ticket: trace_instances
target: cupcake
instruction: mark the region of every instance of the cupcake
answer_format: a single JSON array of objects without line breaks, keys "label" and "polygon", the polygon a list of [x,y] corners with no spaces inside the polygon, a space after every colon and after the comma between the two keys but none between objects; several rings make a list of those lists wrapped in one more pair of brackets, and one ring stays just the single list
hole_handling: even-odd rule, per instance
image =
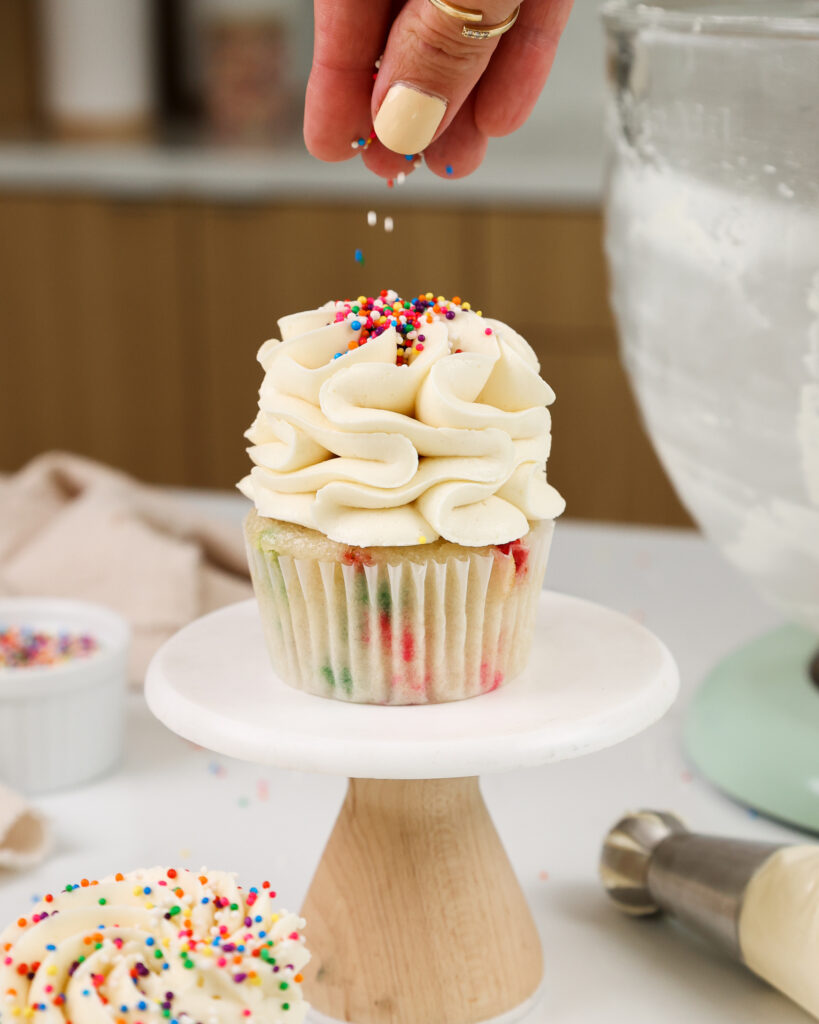
[{"label": "cupcake", "polygon": [[244,891],[229,873],[155,868],[67,886],[60,894],[48,895],[32,910],[0,933],[0,1021],[37,1020],[83,1024],[102,1020],[126,1024],[303,1024],[308,1007],[301,994],[301,971],[309,959],[301,932],[304,921],[292,914],[274,912],[269,885]]},{"label": "cupcake", "polygon": [[288,684],[309,693],[358,703],[417,704],[458,700],[490,691],[514,678],[526,666],[555,517],[563,511],[564,501],[546,481],[552,391],[539,375],[539,363],[529,344],[507,325],[472,311],[468,303],[427,294],[405,301],[389,290],[378,297],[336,302],[279,320],[281,339],[265,342],[258,357],[265,372],[256,420],[247,432],[253,469],[238,486],[254,505],[245,523],[249,563],[274,670]]}]

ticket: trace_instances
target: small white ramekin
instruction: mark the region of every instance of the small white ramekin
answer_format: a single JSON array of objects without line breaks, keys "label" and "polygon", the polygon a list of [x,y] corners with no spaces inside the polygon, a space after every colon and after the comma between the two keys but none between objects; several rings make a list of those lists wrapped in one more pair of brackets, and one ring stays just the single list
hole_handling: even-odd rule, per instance
[{"label": "small white ramekin", "polygon": [[0,669],[0,781],[27,794],[43,793],[84,783],[109,771],[119,759],[122,747],[130,627],[124,618],[103,606],[73,600],[45,598],[13,597],[0,599],[0,629],[16,626],[54,633],[88,634],[94,637],[100,646],[93,654],[54,665]]}]

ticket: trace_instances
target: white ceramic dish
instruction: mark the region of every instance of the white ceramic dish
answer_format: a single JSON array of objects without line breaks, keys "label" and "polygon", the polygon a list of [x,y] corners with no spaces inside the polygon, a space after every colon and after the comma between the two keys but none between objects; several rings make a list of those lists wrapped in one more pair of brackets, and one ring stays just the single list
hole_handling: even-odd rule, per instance
[{"label": "white ceramic dish", "polygon": [[0,668],[0,781],[29,795],[79,785],[111,770],[121,753],[130,627],[120,615],[102,606],[72,600],[45,598],[0,598],[0,629],[15,625],[53,632],[88,634],[97,639],[100,648],[91,655],[51,666]]}]

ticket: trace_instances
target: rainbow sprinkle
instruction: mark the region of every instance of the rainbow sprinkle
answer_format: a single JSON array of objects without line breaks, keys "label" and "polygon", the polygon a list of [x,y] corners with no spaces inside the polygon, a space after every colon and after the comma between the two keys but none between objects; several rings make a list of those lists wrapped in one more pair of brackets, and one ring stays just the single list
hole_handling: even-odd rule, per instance
[{"label": "rainbow sprinkle", "polygon": [[[73,993],[94,1001],[93,1019],[110,1019],[113,1024],[165,1019],[171,1024],[193,1024],[193,1017],[184,1008],[190,985],[173,992],[172,983],[157,980],[174,965],[207,976],[221,974],[216,991],[237,985],[249,992],[264,985],[268,999],[274,993],[283,1012],[300,1003],[301,970],[291,961],[304,941],[295,916],[275,911],[270,902],[277,895],[267,881],[246,891],[236,886],[229,899],[212,885],[207,875],[171,867],[152,885],[132,874],[119,873],[102,883],[87,879],[67,884],[60,894],[46,894],[33,914],[17,919],[4,934],[11,940],[0,945],[0,975],[16,983],[0,995],[0,1019],[36,1020],[42,1014],[50,1020],[64,1020],[62,1008],[70,1004],[72,978],[94,958],[95,971]],[[121,906],[128,915],[134,906],[141,907],[154,923],[135,936],[131,922],[85,924],[61,937],[50,920],[64,909],[70,915],[76,896],[90,890],[79,909],[95,906],[117,909],[118,885],[129,891]],[[259,999],[238,990],[230,1018],[238,1013],[249,1021],[270,1019]],[[82,951],[60,975],[55,957],[74,947]],[[18,959],[17,943],[40,955],[37,961]],[[211,927],[206,930],[197,925],[198,907],[206,908]],[[34,988],[45,994],[47,1001],[28,1001]],[[297,927],[287,933],[290,917]]]},{"label": "rainbow sprinkle", "polygon": [[94,637],[87,634],[74,634],[66,632],[52,633],[19,626],[11,626],[6,628],[0,628],[0,668],[20,668],[57,665],[74,659],[87,657],[99,650],[99,643]]},{"label": "rainbow sprinkle", "polygon": [[[453,320],[458,313],[471,311],[471,305],[457,296],[450,299],[428,292],[411,299],[402,299],[395,291],[384,289],[375,297],[360,296],[354,300],[339,300],[335,302],[335,324],[346,321],[358,336],[349,342],[346,351],[355,350],[391,327],[400,335],[396,361],[398,365],[407,365],[424,350],[424,328],[433,323]],[[347,352],[337,352],[333,358],[339,358]],[[491,328],[485,329],[487,335],[493,333]],[[476,311],[477,316],[482,316],[482,311]]]},{"label": "rainbow sprinkle", "polygon": [[352,141],[351,146],[352,150],[366,150],[372,143],[376,137],[374,130],[371,130],[366,138],[362,136]]}]

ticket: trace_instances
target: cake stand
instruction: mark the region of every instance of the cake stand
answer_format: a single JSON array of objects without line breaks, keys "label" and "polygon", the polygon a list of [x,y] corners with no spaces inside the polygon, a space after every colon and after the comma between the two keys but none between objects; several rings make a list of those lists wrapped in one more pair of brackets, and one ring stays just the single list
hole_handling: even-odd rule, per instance
[{"label": "cake stand", "polygon": [[313,1005],[315,1021],[350,1021],[356,1024],[508,1024],[522,1020],[535,1004],[543,976],[541,945],[534,920],[480,793],[478,776],[587,754],[626,739],[660,718],[677,695],[678,677],[673,659],[660,641],[630,618],[581,600],[546,592],[540,598],[535,643],[528,672],[503,688],[468,701],[433,706],[389,707],[350,704],[308,695],[287,687],[270,668],[255,601],[229,606],[188,625],[161,648],[149,667],[146,690],[150,710],[175,733],[221,754],[277,767],[344,775],[350,779],[346,798],[302,908],[313,958],[305,976],[305,994]]}]

